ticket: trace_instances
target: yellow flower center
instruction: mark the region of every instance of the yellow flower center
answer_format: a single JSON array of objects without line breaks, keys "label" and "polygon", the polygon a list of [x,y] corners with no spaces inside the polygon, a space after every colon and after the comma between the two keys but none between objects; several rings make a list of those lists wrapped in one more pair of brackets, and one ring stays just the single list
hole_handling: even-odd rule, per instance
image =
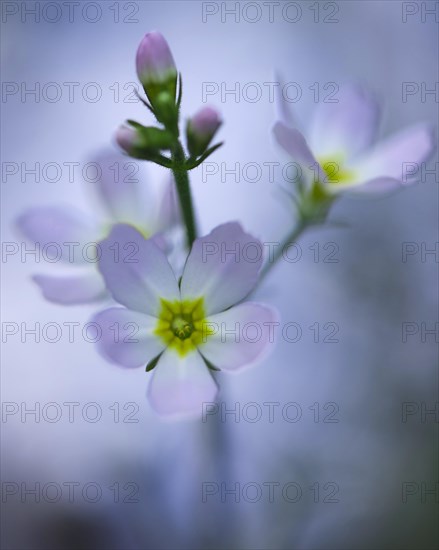
[{"label": "yellow flower center", "polygon": [[151,234],[143,227],[139,225],[134,224],[128,221],[120,221],[118,222],[110,223],[105,225],[101,229],[102,236],[101,236],[100,240],[102,240],[108,237],[111,231],[116,223],[122,223],[130,226],[137,230],[147,241],[151,236]]},{"label": "yellow flower center", "polygon": [[160,302],[161,306],[156,327],[154,333],[162,339],[166,346],[175,349],[178,353],[182,357],[194,350],[201,344],[205,342],[207,337],[215,332],[206,320],[204,305],[204,298],[199,298],[194,300],[170,301],[161,298]]},{"label": "yellow flower center", "polygon": [[326,177],[322,183],[332,185],[340,185],[352,183],[355,179],[356,175],[354,171],[344,168],[343,158],[341,156],[331,159],[327,158],[319,159],[318,161],[324,172]]}]

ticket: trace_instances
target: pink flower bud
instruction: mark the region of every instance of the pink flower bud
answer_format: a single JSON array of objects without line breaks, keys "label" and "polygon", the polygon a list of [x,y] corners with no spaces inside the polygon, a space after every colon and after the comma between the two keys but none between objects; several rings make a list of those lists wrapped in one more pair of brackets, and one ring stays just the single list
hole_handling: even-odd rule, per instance
[{"label": "pink flower bud", "polygon": [[190,121],[191,127],[193,132],[201,137],[205,137],[209,136],[211,139],[222,123],[218,112],[214,109],[210,107],[204,107],[194,115]]},{"label": "pink flower bud", "polygon": [[174,100],[176,95],[177,75],[177,71],[171,51],[168,44],[163,36],[158,32],[154,31],[145,35],[138,48],[136,58],[136,65],[138,77],[144,88],[152,104],[154,104],[154,99],[160,91],[168,91]]},{"label": "pink flower bud", "polygon": [[133,128],[125,125],[121,125],[116,132],[116,141],[120,148],[130,155],[134,156],[133,155],[136,149],[140,145],[140,141],[138,132]]},{"label": "pink flower bud", "polygon": [[186,131],[189,151],[192,156],[199,156],[205,151],[222,123],[219,113],[214,109],[210,107],[204,107],[193,116],[188,122]]}]

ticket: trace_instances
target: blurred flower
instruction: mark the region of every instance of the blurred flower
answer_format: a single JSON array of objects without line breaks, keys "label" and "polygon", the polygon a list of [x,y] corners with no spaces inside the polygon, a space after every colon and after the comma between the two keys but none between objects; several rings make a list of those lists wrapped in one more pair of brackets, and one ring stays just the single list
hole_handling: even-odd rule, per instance
[{"label": "blurred flower", "polygon": [[[229,250],[245,250],[249,246],[259,246],[262,251],[261,243],[244,232],[238,223],[228,223],[218,227],[205,237],[196,240],[187,259],[181,279],[178,281],[162,250],[151,240],[145,240],[140,233],[130,226],[117,225],[102,244],[102,256],[99,261],[99,266],[113,298],[126,307],[108,309],[96,315],[94,319],[102,329],[102,337],[98,344],[101,352],[110,361],[125,367],[139,367],[147,365],[147,370],[155,369],[148,391],[148,396],[152,406],[158,413],[166,415],[201,413],[202,402],[212,402],[217,392],[217,386],[210,372],[212,368],[233,372],[258,360],[267,349],[270,338],[267,333],[275,318],[274,312],[266,306],[249,302],[236,305],[255,287],[263,256],[256,261],[236,258]],[[137,252],[135,261],[125,261],[114,256],[114,249],[124,249],[125,243],[133,243]],[[241,331],[250,325],[259,329],[256,336],[243,337]],[[115,327],[122,327],[128,331],[126,338],[121,334],[115,335]]]},{"label": "blurred flower", "polygon": [[191,156],[196,157],[200,156],[206,150],[218,129],[222,123],[218,112],[214,109],[210,107],[204,107],[195,114],[192,118],[188,120],[186,130],[188,149]]},{"label": "blurred flower", "polygon": [[175,224],[178,219],[178,214],[173,181],[169,181],[160,199],[155,197],[150,186],[146,183],[135,179],[134,173],[130,174],[130,169],[125,173],[122,168],[128,164],[135,164],[121,155],[105,153],[94,160],[101,171],[100,177],[92,184],[98,201],[104,207],[104,213],[91,219],[70,205],[43,206],[29,209],[18,218],[17,224],[24,236],[41,248],[47,247],[48,253],[51,247],[60,252],[60,263],[72,268],[67,275],[36,275],[32,278],[38,284],[47,300],[64,305],[86,303],[105,298],[107,295],[104,281],[97,268],[97,263],[100,252],[98,243],[107,236],[115,224],[126,223],[136,227],[146,238],[153,237],[161,246],[165,245],[163,232]]},{"label": "blurred flower", "polygon": [[274,134],[278,143],[301,166],[303,179],[308,187],[314,184],[321,186],[320,191],[333,196],[343,191],[364,192],[387,192],[408,183],[404,170],[405,163],[420,163],[428,158],[434,149],[434,140],[431,128],[426,123],[412,127],[373,146],[376,137],[380,115],[377,103],[371,94],[357,86],[350,85],[341,88],[337,98],[333,98],[331,102],[321,102],[317,105],[308,133],[308,142],[300,131],[293,127],[292,116],[286,110],[284,104],[280,105],[281,119],[275,123]]},{"label": "blurred flower", "polygon": [[162,92],[167,92],[175,103],[177,80],[177,71],[171,51],[164,37],[158,32],[154,31],[145,35],[138,48],[136,58],[136,66],[138,77],[143,86],[152,106],[155,106],[158,95]]}]

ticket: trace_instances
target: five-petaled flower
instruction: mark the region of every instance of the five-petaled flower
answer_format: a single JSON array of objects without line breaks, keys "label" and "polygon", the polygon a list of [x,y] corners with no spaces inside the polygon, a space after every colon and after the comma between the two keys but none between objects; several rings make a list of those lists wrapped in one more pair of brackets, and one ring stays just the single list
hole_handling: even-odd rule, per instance
[{"label": "five-petaled flower", "polygon": [[427,159],[434,150],[434,139],[432,130],[428,124],[418,124],[373,146],[376,137],[380,115],[377,103],[370,93],[355,85],[347,85],[340,88],[337,98],[333,98],[331,102],[321,102],[316,107],[307,136],[308,142],[304,136],[295,126],[293,119],[284,104],[280,103],[281,115],[274,127],[274,134],[277,141],[286,152],[300,165],[303,179],[308,187],[314,184],[320,185],[323,191],[333,196],[343,191],[362,192],[387,192],[414,180],[409,176],[413,171],[404,171],[408,165],[419,164]]},{"label": "five-petaled flower", "polygon": [[38,284],[47,300],[64,305],[87,303],[107,297],[105,283],[96,266],[100,252],[99,241],[105,238],[115,224],[126,223],[136,227],[146,237],[153,237],[165,247],[164,232],[176,223],[179,215],[173,187],[174,183],[170,179],[160,198],[156,198],[149,183],[137,181],[133,168],[136,168],[133,162],[122,155],[105,153],[95,159],[94,163],[100,175],[90,185],[96,193],[98,201],[103,207],[104,212],[91,219],[70,205],[41,206],[32,208],[23,213],[16,222],[22,233],[42,249],[47,249],[47,257],[59,257],[61,265],[73,267],[67,273],[60,269],[60,274],[36,275],[32,278]]},{"label": "five-petaled flower", "polygon": [[[114,299],[125,307],[111,308],[97,314],[93,320],[102,328],[102,337],[98,344],[102,354],[112,362],[125,367],[141,367],[154,368],[148,391],[149,402],[157,412],[164,415],[201,414],[202,403],[213,401],[217,392],[217,385],[211,374],[212,367],[232,372],[255,363],[268,350],[276,317],[275,312],[267,306],[251,302],[240,303],[256,285],[262,261],[261,255],[253,259],[244,254],[238,257],[229,250],[247,250],[250,245],[262,250],[261,243],[243,231],[239,223],[233,222],[216,227],[210,234],[195,241],[187,259],[181,278],[177,279],[164,253],[153,240],[145,240],[140,233],[130,226],[122,225],[114,227],[108,238],[102,244],[102,256],[99,262],[101,272]],[[123,250],[125,243],[133,243],[138,251],[136,257],[125,262],[122,256],[115,256],[114,249]]]}]

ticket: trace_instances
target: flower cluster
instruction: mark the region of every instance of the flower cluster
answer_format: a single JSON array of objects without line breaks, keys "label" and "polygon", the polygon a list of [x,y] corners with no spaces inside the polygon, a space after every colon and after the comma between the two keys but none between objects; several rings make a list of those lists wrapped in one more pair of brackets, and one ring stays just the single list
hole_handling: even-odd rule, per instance
[{"label": "flower cluster", "polygon": [[[146,127],[130,119],[117,130],[116,139],[120,147],[132,157],[149,160],[168,167],[172,167],[171,158],[162,155],[163,150],[174,154],[178,146],[177,142],[179,135],[179,112],[182,96],[182,77],[178,74],[172,53],[164,37],[159,32],[151,32],[146,35],[139,45],[136,57],[136,64],[137,74],[145,92],[147,100],[141,98],[144,105],[151,111],[163,128]],[[187,145],[190,155],[185,166],[189,169],[194,168],[215,150],[220,144],[208,150],[209,145],[222,122],[216,110],[210,107],[204,107],[187,121],[186,130]]]},{"label": "flower cluster", "polygon": [[[180,140],[180,111],[182,99],[182,80],[167,42],[159,32],[151,32],[141,41],[136,58],[137,74],[147,97],[140,99],[157,121],[158,126],[146,126],[130,119],[117,130],[116,142],[129,157],[153,162],[170,170],[173,177],[165,184],[159,197],[153,196],[147,183],[116,182],[110,167],[122,158],[113,154],[99,157],[102,174],[94,189],[104,209],[103,215],[90,220],[70,207],[37,207],[23,214],[17,223],[27,238],[43,245],[51,242],[92,244],[92,264],[70,247],[64,262],[74,264],[69,275],[38,275],[34,278],[47,299],[63,305],[88,302],[105,298],[116,302],[113,306],[96,314],[94,320],[102,329],[102,338],[98,344],[101,354],[111,362],[126,368],[143,368],[152,373],[148,393],[149,402],[157,412],[164,415],[201,414],[203,402],[214,401],[218,388],[215,371],[234,372],[255,363],[265,356],[272,342],[270,329],[276,324],[276,312],[268,306],[244,300],[259,284],[263,257],[254,259],[221,254],[223,250],[236,250],[252,245],[262,250],[261,243],[243,230],[239,222],[229,222],[215,228],[206,236],[198,237],[188,172],[200,164],[222,144],[211,144],[223,121],[213,107],[204,107],[185,123],[185,148]],[[345,86],[338,102],[319,104],[305,137],[296,127],[292,116],[283,104],[279,104],[281,114],[273,129],[277,142],[300,167],[300,176],[290,194],[297,208],[297,216],[292,231],[288,228],[286,241],[296,238],[310,226],[325,223],[335,199],[346,193],[384,193],[403,186],[402,162],[423,162],[433,150],[433,137],[427,125],[420,125],[374,146],[380,112],[373,95],[356,86]],[[187,250],[181,253],[182,245],[177,246],[171,230],[179,225],[185,230]],[[172,265],[170,253],[177,248],[183,260],[181,270]],[[240,329],[255,325],[259,328],[257,337],[242,337]],[[276,257],[262,269],[264,276],[275,263]]]}]

